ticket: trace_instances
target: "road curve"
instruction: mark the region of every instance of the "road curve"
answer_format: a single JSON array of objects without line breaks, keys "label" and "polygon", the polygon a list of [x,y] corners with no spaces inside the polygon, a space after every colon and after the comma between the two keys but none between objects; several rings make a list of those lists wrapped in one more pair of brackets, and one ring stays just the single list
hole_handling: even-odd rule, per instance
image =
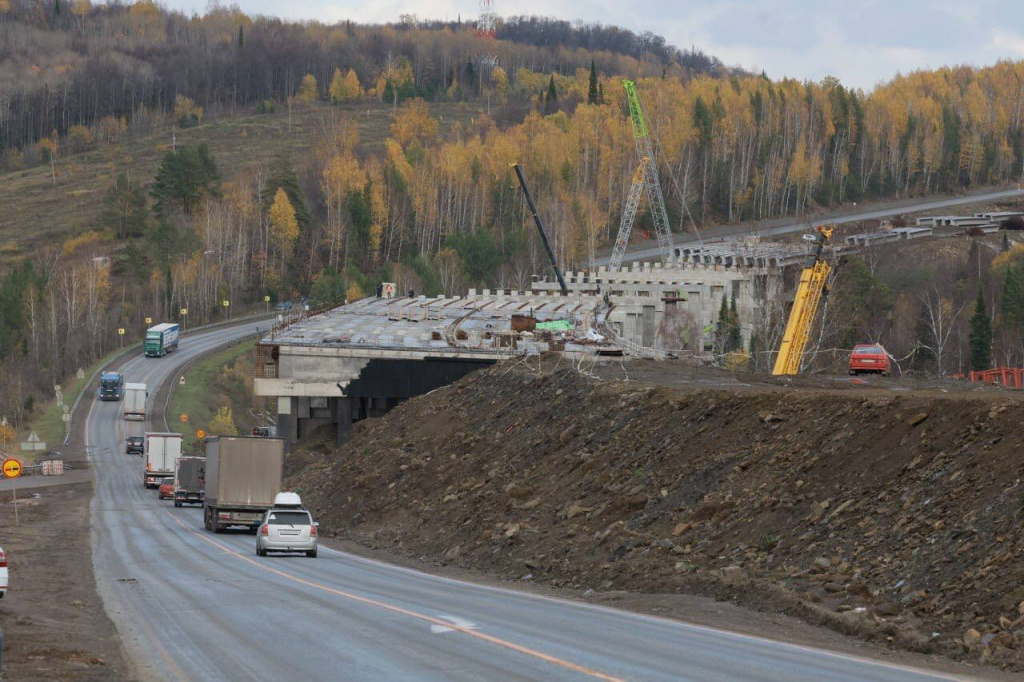
[{"label": "road curve", "polygon": [[[934,210],[972,203],[1024,196],[1019,188],[938,200],[922,199],[919,203],[905,204],[898,207],[866,211],[845,215],[808,221],[803,221],[759,230],[743,225],[732,225],[702,230],[699,235],[691,233],[673,233],[674,246],[685,246],[710,241],[754,235],[767,237],[811,230],[819,225],[840,224],[897,216],[905,213]],[[659,259],[662,251],[656,247],[641,247],[624,253],[623,262]],[[609,257],[595,258],[595,267],[608,266]]]},{"label": "road curve", "polygon": [[[211,534],[202,529],[201,511],[156,501],[155,492],[142,488],[142,458],[123,454],[123,438],[143,432],[142,424],[124,422],[119,415],[120,403],[93,401],[86,422],[86,441],[97,480],[91,508],[93,559],[100,595],[125,644],[130,659],[142,679],[197,680],[385,679],[452,680],[630,679],[635,680],[919,680],[952,679],[944,675],[642,615],[446,579],[323,548],[319,557],[256,557],[251,533]],[[150,394],[188,357],[255,330],[252,324],[184,337],[180,349],[164,359],[133,358],[123,368],[127,381],[148,383]]]}]

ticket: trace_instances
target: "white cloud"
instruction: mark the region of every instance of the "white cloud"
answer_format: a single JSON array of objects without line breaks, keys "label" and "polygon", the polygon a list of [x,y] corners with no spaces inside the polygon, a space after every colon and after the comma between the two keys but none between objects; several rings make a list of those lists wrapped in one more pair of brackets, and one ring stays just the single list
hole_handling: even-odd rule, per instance
[{"label": "white cloud", "polygon": [[1024,57],[1024,37],[1014,32],[1003,29],[992,29],[991,38],[992,45],[1001,50],[1006,52],[1008,56]]}]

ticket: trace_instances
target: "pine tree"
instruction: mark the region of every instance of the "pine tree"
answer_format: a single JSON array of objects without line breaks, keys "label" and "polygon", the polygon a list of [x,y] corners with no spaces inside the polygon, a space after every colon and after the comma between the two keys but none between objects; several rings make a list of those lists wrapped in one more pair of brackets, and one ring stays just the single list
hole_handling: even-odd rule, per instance
[{"label": "pine tree", "polygon": [[742,339],[740,322],[737,309],[737,301],[735,293],[732,294],[729,315],[729,324],[730,324],[727,342],[727,352],[737,351],[742,349]]},{"label": "pine tree", "polygon": [[558,97],[553,75],[550,78],[548,87],[544,98],[545,110],[545,114],[551,114],[556,110]]},{"label": "pine tree", "polygon": [[191,214],[205,196],[220,196],[220,175],[215,161],[206,144],[195,145],[184,145],[173,151],[167,152],[158,169],[150,192],[155,201],[154,206],[157,215],[162,216],[168,202],[178,203],[185,214]]},{"label": "pine tree", "polygon": [[54,13],[56,17],[60,17],[62,9],[61,4],[61,0],[55,0],[54,7]]},{"label": "pine tree", "polygon": [[728,346],[729,334],[731,326],[728,299],[724,295],[721,300],[721,303],[717,321],[715,325],[715,342],[717,352],[724,353],[729,351]]},{"label": "pine tree", "polygon": [[1024,285],[1021,281],[1021,273],[1017,267],[1011,266],[1007,268],[1000,304],[1003,324],[1009,331],[1019,331],[1024,325]]},{"label": "pine tree", "polygon": [[1001,252],[1005,252],[1009,250],[1009,244],[1008,233],[1004,231],[1003,234]]},{"label": "pine tree", "polygon": [[991,365],[992,330],[989,316],[986,309],[982,288],[979,287],[973,313],[969,322],[969,340],[971,369],[977,371],[990,369]]},{"label": "pine tree", "polygon": [[238,34],[238,48],[240,49],[244,48],[244,26],[240,24]]},{"label": "pine tree", "polygon": [[148,212],[144,190],[138,182],[129,180],[127,174],[123,172],[115,178],[115,184],[111,187],[105,199],[101,220],[103,226],[113,231],[117,237],[122,238],[143,236],[148,219]]},{"label": "pine tree", "polygon": [[590,72],[588,94],[588,104],[599,104],[598,78],[594,59],[592,59]]},{"label": "pine tree", "polygon": [[603,88],[603,84],[598,82],[598,103],[602,105],[605,104],[605,100]]}]

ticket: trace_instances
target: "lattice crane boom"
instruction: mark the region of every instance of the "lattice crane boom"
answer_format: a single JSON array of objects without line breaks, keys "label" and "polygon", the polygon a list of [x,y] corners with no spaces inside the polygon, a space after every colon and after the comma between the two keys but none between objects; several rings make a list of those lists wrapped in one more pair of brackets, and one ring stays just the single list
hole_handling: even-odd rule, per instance
[{"label": "lattice crane boom", "polygon": [[626,91],[631,121],[637,153],[641,160],[628,196],[619,232],[610,265],[615,268],[620,266],[636,214],[636,206],[629,210],[631,200],[639,201],[639,190],[636,179],[641,178],[643,186],[646,191],[657,238],[663,261],[667,260],[673,253],[673,241],[664,197],[657,171],[657,162],[644,111],[634,81],[624,80],[623,84]]},{"label": "lattice crane boom", "polygon": [[647,169],[650,161],[649,157],[643,157],[634,175],[630,190],[627,197],[621,220],[618,234],[610,261],[610,267],[615,268],[620,267],[628,242],[640,201],[646,187],[646,179]]},{"label": "lattice crane boom", "polygon": [[833,227],[819,226],[817,230],[815,251],[801,275],[794,302],[772,374],[774,376],[795,375],[800,372],[804,353],[821,301],[827,293],[827,280],[831,267],[823,258],[824,247],[832,235]]}]

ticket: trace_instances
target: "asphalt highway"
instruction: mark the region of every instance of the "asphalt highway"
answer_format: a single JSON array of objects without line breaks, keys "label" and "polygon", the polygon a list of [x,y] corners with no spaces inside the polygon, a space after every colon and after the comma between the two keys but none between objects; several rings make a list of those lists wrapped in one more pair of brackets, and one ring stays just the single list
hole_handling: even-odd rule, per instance
[{"label": "asphalt highway", "polygon": [[[319,559],[296,556],[257,557],[252,533],[206,533],[199,508],[175,508],[142,485],[143,459],[123,454],[124,438],[144,433],[143,423],[122,421],[121,403],[93,401],[87,417],[86,440],[97,480],[91,509],[93,560],[100,594],[140,678],[178,680],[620,680],[927,680],[952,678],[935,673],[658,618],[437,577],[320,547]],[[151,397],[178,365],[197,353],[254,331],[254,323],[182,338],[180,349],[163,359],[132,358],[123,369],[128,382],[147,382]],[[149,405],[150,430],[163,430],[161,405]]]},{"label": "asphalt highway", "polygon": [[[967,204],[1024,196],[1020,189],[1012,189],[938,200],[921,199],[918,203],[904,204],[897,207],[863,211],[851,214],[828,217],[811,221],[802,221],[774,227],[756,230],[744,225],[732,225],[702,230],[699,235],[692,233],[673,233],[674,246],[686,246],[700,243],[725,240],[753,235],[769,237],[798,232],[810,231],[819,226],[832,224],[836,225],[895,216],[913,212],[935,210]],[[625,252],[623,262],[660,259],[661,251],[656,247],[641,246]],[[609,257],[595,258],[595,266],[608,266]]]}]

